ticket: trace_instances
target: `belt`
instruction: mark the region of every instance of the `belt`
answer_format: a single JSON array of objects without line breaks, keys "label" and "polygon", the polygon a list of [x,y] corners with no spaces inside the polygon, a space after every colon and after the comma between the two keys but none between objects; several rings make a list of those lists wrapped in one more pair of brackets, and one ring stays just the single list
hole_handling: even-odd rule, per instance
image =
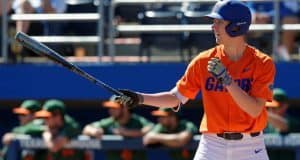
[{"label": "belt", "polygon": [[[241,140],[243,137],[243,133],[233,132],[225,132],[223,133],[218,133],[217,136],[223,138],[227,140]],[[260,135],[260,132],[252,132],[254,133],[250,133],[251,138],[252,137],[255,137]]]}]

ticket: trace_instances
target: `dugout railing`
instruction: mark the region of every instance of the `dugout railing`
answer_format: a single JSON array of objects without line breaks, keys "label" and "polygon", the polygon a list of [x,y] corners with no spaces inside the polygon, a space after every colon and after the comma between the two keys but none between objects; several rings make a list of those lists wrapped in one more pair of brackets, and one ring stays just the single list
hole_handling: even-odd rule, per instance
[{"label": "dugout railing", "polygon": [[[96,21],[100,20],[100,15],[97,13],[70,13],[68,14],[13,14],[10,18],[10,20],[15,21],[17,20],[22,21]],[[46,43],[97,43],[101,44],[101,37],[102,33],[100,31],[98,36],[31,36],[41,42]],[[99,49],[102,50],[100,46]],[[101,27],[98,28],[101,30]]]},{"label": "dugout railing", "polygon": [[[99,15],[107,16],[109,17],[108,22],[108,54],[111,58],[109,59],[113,62],[115,59],[115,46],[114,42],[116,33],[142,33],[149,32],[156,33],[185,32],[207,32],[211,31],[210,25],[140,25],[129,25],[125,24],[117,25],[113,24],[114,14],[115,7],[121,4],[127,4],[129,5],[134,4],[169,3],[196,2],[194,3],[213,3],[217,0],[112,0],[109,6],[109,10],[108,15],[104,15],[103,8],[104,6],[103,1],[98,1],[98,13],[90,14],[41,14],[29,15],[23,14],[17,15],[15,14],[9,17],[7,15],[4,9],[5,4],[7,0],[3,0],[2,19],[2,33],[7,33],[7,25],[8,21],[26,20],[30,20],[63,21],[98,21],[98,35],[85,37],[81,36],[74,36],[70,37],[66,36],[36,36],[35,38],[40,41],[47,43],[97,43],[98,47],[97,53],[100,62],[103,55],[103,47],[105,42],[103,37],[103,33],[104,19]],[[273,53],[274,53],[279,43],[280,35],[280,30],[300,30],[300,24],[288,24],[280,25],[279,18],[280,18],[279,11],[279,4],[280,0],[263,0],[266,1],[274,1],[275,16],[274,14],[273,24],[253,24],[250,29],[252,31],[273,32],[273,36],[272,40],[273,44]],[[7,34],[2,34],[2,57],[5,63],[8,61],[7,48],[7,43],[12,41],[8,39]],[[244,0],[247,1],[253,1],[262,2],[261,0]]]},{"label": "dugout railing", "polygon": [[[203,3],[214,3],[218,0],[159,0],[112,0],[109,12],[109,21],[110,19],[109,26],[109,41],[111,45],[109,47],[109,55],[115,55],[115,47],[112,42],[114,41],[114,37],[117,32],[122,33],[143,33],[147,32],[156,33],[184,32],[207,32],[211,31],[211,25],[207,25],[203,24],[199,25],[190,25],[192,24],[186,25],[129,25],[125,24],[119,25],[113,25],[114,10],[118,5],[123,4],[142,4],[165,3],[169,3],[169,4],[186,2]],[[276,51],[279,44],[280,36],[280,30],[300,30],[300,24],[280,24],[279,5],[280,0],[243,0],[246,1],[252,1],[259,2],[272,1],[274,6],[274,11],[275,9],[273,20],[273,24],[252,24],[249,31],[269,32],[273,32],[272,44],[272,48],[273,58],[276,58],[274,54]]]},{"label": "dugout railing", "polygon": [[[195,151],[198,145],[201,135],[195,135],[190,143],[183,147],[179,148],[155,147],[156,148],[145,147],[142,143],[142,139],[138,138],[126,139],[120,136],[110,135],[104,135],[102,140],[90,139],[85,136],[80,136],[84,138],[80,138],[72,141],[65,147],[69,148],[93,151],[93,159],[102,160],[107,160],[108,158],[106,154],[107,151],[116,151],[120,150],[135,151],[141,151],[145,153],[145,158],[148,160],[171,160],[172,158],[169,152],[174,151],[176,152],[185,150],[188,151]],[[295,151],[295,160],[300,160],[300,134],[296,133],[293,133],[282,136],[277,134],[264,134],[267,149],[289,149]],[[16,139],[9,145],[7,155],[8,160],[16,160],[20,158],[20,154],[22,150],[27,149],[32,149],[30,150],[39,149],[46,149],[45,144],[42,139],[33,139],[22,137],[24,138]]]}]

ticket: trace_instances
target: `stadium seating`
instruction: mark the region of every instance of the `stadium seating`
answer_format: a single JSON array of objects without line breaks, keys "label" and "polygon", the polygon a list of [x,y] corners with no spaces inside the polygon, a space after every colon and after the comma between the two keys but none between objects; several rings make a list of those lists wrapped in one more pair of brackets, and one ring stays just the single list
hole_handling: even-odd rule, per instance
[{"label": "stadium seating", "polygon": [[[158,48],[161,50],[165,50],[169,52],[179,51],[180,56],[183,57],[183,34],[181,33],[143,33],[139,36],[141,37],[141,42],[139,54],[141,56],[143,56],[145,52],[149,60],[153,52],[152,48]],[[140,24],[146,25],[165,24],[182,24],[182,13],[178,12],[168,11],[157,11],[153,10],[151,11],[147,11],[143,13],[140,13],[138,17],[139,17]]]},{"label": "stadium seating", "polygon": [[115,16],[119,16],[120,17],[122,22],[137,22],[138,20],[138,13],[143,12],[146,10],[145,7],[145,5],[141,4],[130,5],[124,4],[119,4],[115,9]]},{"label": "stadium seating", "polygon": [[[96,35],[97,31],[97,22],[68,22],[65,29],[65,33],[68,33],[76,35]],[[95,13],[97,12],[97,8],[94,4],[93,0],[66,0],[67,6],[67,13]],[[82,27],[83,23],[84,25],[84,30]]]},{"label": "stadium seating", "polygon": [[[187,32],[185,35],[185,42],[184,40],[185,45],[184,45],[188,52],[189,59],[191,59],[193,55],[198,54],[198,52],[202,51],[206,49],[211,48],[215,44],[215,40],[213,34],[210,32],[200,32],[202,33],[196,32]],[[207,18],[203,17],[210,12],[211,5],[207,4],[201,5],[192,3],[183,9],[184,21],[185,24],[210,24],[211,20]]]}]

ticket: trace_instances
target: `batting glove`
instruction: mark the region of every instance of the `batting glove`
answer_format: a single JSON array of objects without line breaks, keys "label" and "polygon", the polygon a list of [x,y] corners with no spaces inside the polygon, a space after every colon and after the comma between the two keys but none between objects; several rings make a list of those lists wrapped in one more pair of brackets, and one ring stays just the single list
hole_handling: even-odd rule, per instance
[{"label": "batting glove", "polygon": [[120,91],[120,92],[124,94],[125,95],[122,95],[116,96],[115,101],[122,104],[122,105],[126,106],[130,109],[134,108],[138,105],[143,103],[143,96],[137,93],[130,90],[124,89],[122,89],[118,91]]},{"label": "batting glove", "polygon": [[232,83],[232,79],[230,75],[228,73],[226,69],[222,63],[221,63],[220,59],[216,58],[213,58],[209,60],[208,63],[207,67],[208,71],[209,72],[216,78],[217,78],[219,82],[220,82],[224,85],[227,86],[231,84]]}]

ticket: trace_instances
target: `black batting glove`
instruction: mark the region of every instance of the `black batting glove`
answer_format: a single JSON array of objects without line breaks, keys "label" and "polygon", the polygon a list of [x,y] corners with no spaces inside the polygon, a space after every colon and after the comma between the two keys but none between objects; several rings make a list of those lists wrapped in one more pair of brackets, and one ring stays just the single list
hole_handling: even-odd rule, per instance
[{"label": "black batting glove", "polygon": [[137,105],[142,104],[143,102],[143,96],[133,91],[125,89],[122,89],[118,90],[122,93],[124,94],[122,95],[120,95],[116,96],[115,100],[116,102],[121,104],[129,108],[130,109],[137,107]]}]

